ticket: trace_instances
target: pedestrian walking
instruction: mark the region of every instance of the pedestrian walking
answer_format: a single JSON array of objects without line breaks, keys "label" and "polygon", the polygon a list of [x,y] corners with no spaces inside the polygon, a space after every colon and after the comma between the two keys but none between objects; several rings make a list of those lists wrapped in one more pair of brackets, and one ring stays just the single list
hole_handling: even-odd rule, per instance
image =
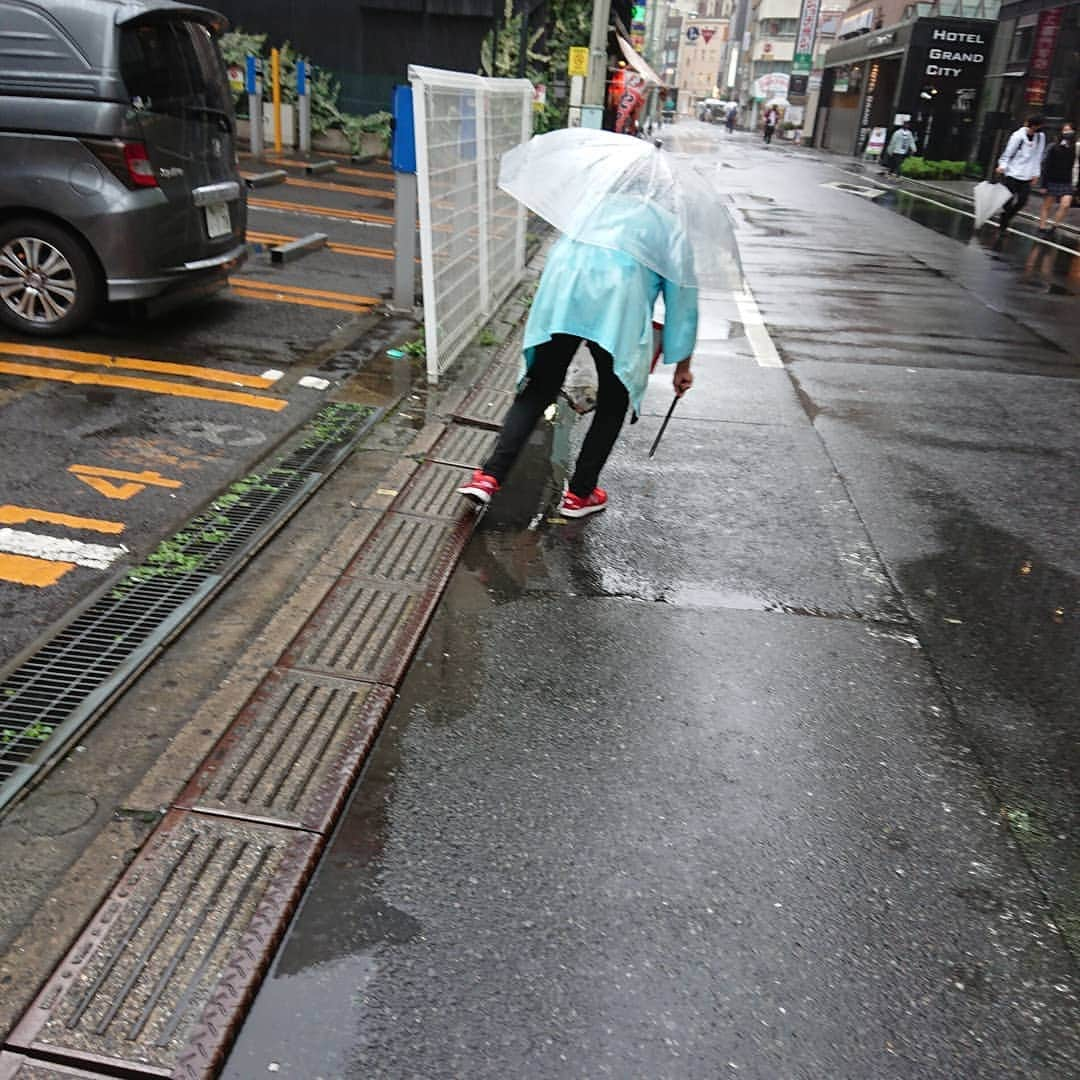
[{"label": "pedestrian walking", "polygon": [[727,108],[725,116],[725,125],[729,134],[733,134],[735,129],[738,112],[738,108],[734,103],[730,103]]},{"label": "pedestrian walking", "polygon": [[776,107],[770,107],[766,112],[764,119],[763,133],[765,145],[770,145],[779,120],[779,115]]},{"label": "pedestrian walking", "polygon": [[1011,135],[997,165],[996,172],[1003,175],[1005,184],[1013,195],[1003,209],[1000,220],[999,233],[994,245],[1001,246],[1011,221],[1025,206],[1029,197],[1032,182],[1039,178],[1046,145],[1042,129],[1044,121],[1042,115],[1033,115]]},{"label": "pedestrian walking", "polygon": [[902,125],[895,130],[886,148],[887,159],[887,172],[899,177],[901,173],[901,167],[907,157],[917,152],[917,141],[908,121],[904,121]]},{"label": "pedestrian walking", "polygon": [[[595,411],[558,513],[576,519],[605,509],[608,495],[597,481],[621,430],[629,407],[639,414],[653,356],[652,314],[657,297],[662,294],[666,313],[661,343],[665,362],[675,364],[673,383],[676,395],[682,396],[692,386],[691,360],[697,332],[697,289],[673,283],[624,252],[562,236],[550,252],[527,320],[523,344],[526,364],[525,382],[508,412],[493,452],[459,492],[484,505],[499,489],[543,413],[557,398],[575,352],[584,340],[597,368],[598,386]],[[661,222],[643,205],[637,222],[643,230],[663,228]]]},{"label": "pedestrian walking", "polygon": [[[1047,151],[1043,160],[1039,186],[1045,192],[1040,212],[1039,235],[1049,238],[1053,236],[1056,227],[1062,224],[1072,204],[1076,185],[1074,174],[1077,165],[1076,132],[1071,124],[1066,123],[1058,139]],[[1049,217],[1056,203],[1057,209],[1052,221]]]}]

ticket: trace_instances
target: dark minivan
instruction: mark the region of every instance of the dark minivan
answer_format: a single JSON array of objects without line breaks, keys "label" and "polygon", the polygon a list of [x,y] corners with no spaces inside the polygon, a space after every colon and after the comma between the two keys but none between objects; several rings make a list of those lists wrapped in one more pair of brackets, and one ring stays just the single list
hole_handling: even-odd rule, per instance
[{"label": "dark minivan", "polygon": [[86,322],[102,302],[145,299],[188,284],[222,277],[245,258],[246,203],[237,165],[232,97],[216,37],[227,28],[226,18],[210,10],[168,0],[0,0],[0,321],[24,333],[41,336],[68,333]]}]

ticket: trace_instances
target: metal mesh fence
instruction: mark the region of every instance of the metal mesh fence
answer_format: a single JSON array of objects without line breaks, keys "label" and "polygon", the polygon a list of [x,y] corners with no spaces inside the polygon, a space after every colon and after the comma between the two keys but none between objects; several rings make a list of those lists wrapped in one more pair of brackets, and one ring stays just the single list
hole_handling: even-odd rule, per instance
[{"label": "metal mesh fence", "polygon": [[437,382],[478,328],[521,277],[524,266],[525,209],[496,187],[501,154],[530,136],[532,87],[527,80],[490,79],[461,73],[413,66],[408,70],[413,92],[428,381]]}]

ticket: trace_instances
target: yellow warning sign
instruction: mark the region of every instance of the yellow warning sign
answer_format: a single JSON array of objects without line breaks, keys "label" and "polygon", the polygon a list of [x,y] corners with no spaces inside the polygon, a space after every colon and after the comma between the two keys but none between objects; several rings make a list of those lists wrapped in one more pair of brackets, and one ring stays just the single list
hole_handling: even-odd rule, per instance
[{"label": "yellow warning sign", "polygon": [[569,47],[568,76],[587,76],[589,63],[589,51],[587,47]]}]

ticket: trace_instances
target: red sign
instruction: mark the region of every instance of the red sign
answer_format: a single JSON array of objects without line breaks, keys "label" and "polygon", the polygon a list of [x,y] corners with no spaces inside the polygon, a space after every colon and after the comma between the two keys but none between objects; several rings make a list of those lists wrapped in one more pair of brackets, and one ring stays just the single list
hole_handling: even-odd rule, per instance
[{"label": "red sign", "polygon": [[1041,105],[1045,103],[1057,40],[1062,20],[1063,8],[1055,8],[1040,13],[1034,37],[1028,71],[1028,79],[1025,94],[1026,103],[1030,105]]},{"label": "red sign", "polygon": [[707,45],[709,43],[716,32],[714,28],[701,28],[701,35]]},{"label": "red sign", "polygon": [[621,94],[618,102],[615,126],[615,131],[621,133],[635,133],[637,126],[637,114],[644,103],[646,86],[644,78],[636,73],[625,72]]}]

